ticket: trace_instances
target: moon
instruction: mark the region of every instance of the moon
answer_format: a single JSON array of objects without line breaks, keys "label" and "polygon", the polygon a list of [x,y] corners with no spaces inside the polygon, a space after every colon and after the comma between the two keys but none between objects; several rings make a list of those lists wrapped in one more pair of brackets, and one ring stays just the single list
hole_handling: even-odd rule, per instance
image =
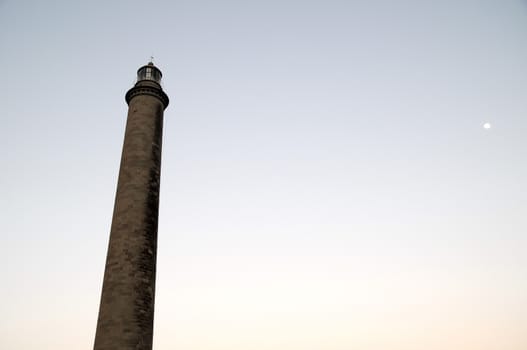
[{"label": "moon", "polygon": [[489,130],[487,129],[491,129],[492,125],[489,123],[487,122],[483,124],[483,128]]}]

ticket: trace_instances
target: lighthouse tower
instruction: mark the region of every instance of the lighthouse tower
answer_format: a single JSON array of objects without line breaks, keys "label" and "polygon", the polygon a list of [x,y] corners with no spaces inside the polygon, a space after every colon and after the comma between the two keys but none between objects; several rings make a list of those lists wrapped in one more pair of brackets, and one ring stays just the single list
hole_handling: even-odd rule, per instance
[{"label": "lighthouse tower", "polygon": [[129,106],[112,222],[94,345],[94,350],[152,350],[154,310],[158,216],[160,181],[163,117],[163,113],[170,101],[161,86],[162,72],[151,62],[137,70],[137,83],[126,94],[126,101]]}]

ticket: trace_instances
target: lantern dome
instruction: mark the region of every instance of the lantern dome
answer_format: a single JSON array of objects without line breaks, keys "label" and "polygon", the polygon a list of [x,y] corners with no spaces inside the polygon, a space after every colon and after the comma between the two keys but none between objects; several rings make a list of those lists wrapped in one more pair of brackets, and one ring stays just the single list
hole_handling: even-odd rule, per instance
[{"label": "lantern dome", "polygon": [[149,62],[148,64],[140,68],[137,72],[137,82],[146,80],[149,81],[153,81],[159,84],[161,84],[162,73],[161,72],[152,62]]}]

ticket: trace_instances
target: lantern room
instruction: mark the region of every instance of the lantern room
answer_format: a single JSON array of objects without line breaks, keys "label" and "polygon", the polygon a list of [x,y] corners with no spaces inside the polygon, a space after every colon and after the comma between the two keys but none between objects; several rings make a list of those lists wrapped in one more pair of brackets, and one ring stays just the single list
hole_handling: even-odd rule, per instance
[{"label": "lantern room", "polygon": [[152,62],[149,62],[148,64],[140,68],[137,73],[137,82],[146,80],[149,81],[153,81],[159,84],[161,84],[162,73],[161,72]]}]

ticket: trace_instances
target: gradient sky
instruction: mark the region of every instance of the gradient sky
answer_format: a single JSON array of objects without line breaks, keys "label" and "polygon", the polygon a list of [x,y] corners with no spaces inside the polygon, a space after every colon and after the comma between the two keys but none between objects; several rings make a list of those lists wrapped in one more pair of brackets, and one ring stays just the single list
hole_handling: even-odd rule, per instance
[{"label": "gradient sky", "polygon": [[1,196],[0,245],[0,349],[45,350],[92,349],[127,109],[123,94],[134,84],[136,70],[152,56],[164,74],[164,87],[172,102],[165,112],[154,349],[159,350],[268,350],[273,349],[326,350],[526,350],[527,346],[527,2],[518,0],[366,1],[306,0],[228,1],[52,1],[0,0],[0,65],[4,67],[0,87]]}]

